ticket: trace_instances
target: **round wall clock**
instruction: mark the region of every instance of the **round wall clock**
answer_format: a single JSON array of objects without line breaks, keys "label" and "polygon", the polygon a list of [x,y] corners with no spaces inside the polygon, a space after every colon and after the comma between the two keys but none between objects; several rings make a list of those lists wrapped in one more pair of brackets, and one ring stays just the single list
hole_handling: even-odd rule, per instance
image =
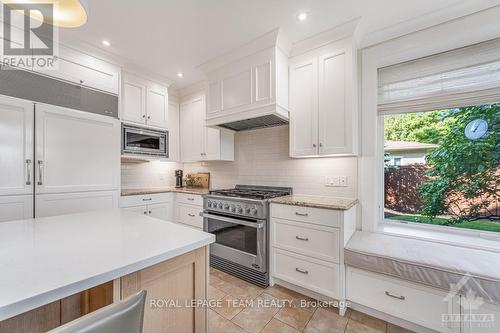
[{"label": "round wall clock", "polygon": [[468,139],[472,140],[476,140],[482,137],[487,133],[488,129],[488,123],[486,120],[482,119],[476,119],[467,124],[466,128],[465,129],[465,135]]}]

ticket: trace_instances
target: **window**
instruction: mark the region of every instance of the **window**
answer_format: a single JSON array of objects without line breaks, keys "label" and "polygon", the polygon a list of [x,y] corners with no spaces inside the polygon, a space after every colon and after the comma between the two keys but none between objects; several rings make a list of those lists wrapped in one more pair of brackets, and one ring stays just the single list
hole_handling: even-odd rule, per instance
[{"label": "window", "polygon": [[378,114],[384,127],[383,172],[383,193],[384,221],[390,221],[462,228],[500,233],[499,200],[500,196],[500,38],[378,69]]},{"label": "window", "polygon": [[422,112],[394,113],[383,115],[384,137],[384,219],[395,222],[428,224],[496,232],[500,232],[499,202],[500,198],[500,103],[496,103]]}]

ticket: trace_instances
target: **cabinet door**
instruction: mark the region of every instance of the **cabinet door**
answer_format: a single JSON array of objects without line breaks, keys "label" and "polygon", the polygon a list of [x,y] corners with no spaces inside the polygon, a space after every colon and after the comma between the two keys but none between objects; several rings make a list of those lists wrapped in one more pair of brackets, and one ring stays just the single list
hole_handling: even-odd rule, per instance
[{"label": "cabinet door", "polygon": [[33,116],[34,104],[26,101],[4,97],[0,97],[0,195],[28,194],[33,192]]},{"label": "cabinet door", "polygon": [[147,215],[147,206],[145,205],[141,206],[131,207],[121,208],[124,210],[125,210],[138,213],[138,214],[142,214]]},{"label": "cabinet door", "polygon": [[204,97],[200,96],[182,104],[180,108],[181,126],[181,141],[182,161],[197,161],[202,160],[204,153],[205,128],[204,119],[205,121]]},{"label": "cabinet door", "polygon": [[0,196],[0,222],[4,222],[16,220],[32,218],[33,216],[33,195],[28,195],[6,196]]},{"label": "cabinet door", "polygon": [[64,46],[59,44],[59,53],[56,64],[58,66],[56,70],[35,69],[35,71],[45,75],[65,80],[81,85],[101,90],[118,95],[120,69],[114,65]]},{"label": "cabinet door", "polygon": [[347,60],[346,52],[341,52],[324,55],[319,57],[319,151],[320,155],[341,154],[346,154],[351,153],[352,144],[351,135],[353,130],[352,123],[352,109],[349,95],[352,91],[348,89]]},{"label": "cabinet door", "polygon": [[112,118],[75,110],[40,104],[36,105],[36,171],[37,193],[56,193],[107,190],[118,189],[120,176],[120,122]]},{"label": "cabinet door", "polygon": [[124,121],[132,122],[140,124],[145,124],[146,120],[146,86],[145,82],[133,76],[125,75],[123,83],[123,94],[121,119]]},{"label": "cabinet door", "polygon": [[179,104],[172,102],[168,102],[168,119],[169,124],[168,128],[169,136],[168,141],[169,139],[169,160],[174,161],[180,161],[180,133],[179,129],[180,123],[180,117]]},{"label": "cabinet door", "polygon": [[147,124],[153,126],[163,128],[168,128],[168,95],[167,88],[157,85],[153,84],[149,84],[147,88],[147,104],[146,106]]},{"label": "cabinet door", "polygon": [[203,158],[207,160],[219,160],[221,155],[220,136],[220,130],[208,127],[205,127],[205,145]]},{"label": "cabinet door", "polygon": [[314,57],[306,61],[290,65],[290,156],[295,157],[318,155],[318,95],[317,58]]},{"label": "cabinet door", "polygon": [[40,194],[35,197],[35,217],[42,217],[76,213],[90,211],[112,209],[118,207],[118,191],[99,191],[97,192],[85,192],[75,193],[53,194]]},{"label": "cabinet door", "polygon": [[147,206],[148,210],[148,215],[155,218],[166,221],[173,222],[174,218],[173,208],[173,204],[169,202],[165,202],[167,203],[152,204]]}]

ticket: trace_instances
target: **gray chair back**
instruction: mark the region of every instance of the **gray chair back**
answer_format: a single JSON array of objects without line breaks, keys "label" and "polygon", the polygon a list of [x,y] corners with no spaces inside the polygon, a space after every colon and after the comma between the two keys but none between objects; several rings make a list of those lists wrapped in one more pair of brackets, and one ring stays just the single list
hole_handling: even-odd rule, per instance
[{"label": "gray chair back", "polygon": [[144,290],[119,302],[112,304],[90,313],[48,332],[53,333],[142,333],[146,292]]}]

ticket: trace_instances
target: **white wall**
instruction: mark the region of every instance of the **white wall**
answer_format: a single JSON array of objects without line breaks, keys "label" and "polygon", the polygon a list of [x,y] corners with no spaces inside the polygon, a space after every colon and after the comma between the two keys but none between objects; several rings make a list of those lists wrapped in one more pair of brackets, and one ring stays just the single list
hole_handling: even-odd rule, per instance
[{"label": "white wall", "polygon": [[[237,184],[280,186],[292,186],[295,194],[330,196],[356,197],[357,191],[357,157],[301,159],[289,159],[289,143],[288,126],[271,128],[240,132],[235,134],[235,162],[212,162],[190,163],[184,164],[184,173],[191,172],[211,172],[211,188],[223,188],[232,187]],[[325,177],[340,175],[348,177],[348,187],[324,187]]]},{"label": "white wall", "polygon": [[136,163],[124,163],[122,160],[121,169],[121,175],[122,189],[141,188],[159,188],[173,186],[175,185],[175,181],[174,170],[178,169],[182,169],[182,164],[173,162],[160,161],[156,161]]}]

